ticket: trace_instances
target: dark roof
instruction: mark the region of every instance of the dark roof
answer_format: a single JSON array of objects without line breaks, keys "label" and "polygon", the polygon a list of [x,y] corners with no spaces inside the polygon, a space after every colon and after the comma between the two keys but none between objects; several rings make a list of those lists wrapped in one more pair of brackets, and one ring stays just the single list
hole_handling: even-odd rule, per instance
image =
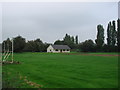
[{"label": "dark roof", "polygon": [[67,45],[50,45],[55,49],[69,49],[71,48]]}]

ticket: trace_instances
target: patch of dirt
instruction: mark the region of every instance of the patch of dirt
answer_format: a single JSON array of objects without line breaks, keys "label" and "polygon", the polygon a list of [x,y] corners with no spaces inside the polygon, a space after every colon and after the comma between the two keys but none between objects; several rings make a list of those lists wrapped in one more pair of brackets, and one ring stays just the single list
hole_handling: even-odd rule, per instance
[{"label": "patch of dirt", "polygon": [[64,53],[67,55],[78,55],[91,56],[120,56],[120,55],[116,55],[108,54],[86,54],[80,53],[82,54],[76,53]]},{"label": "patch of dirt", "polygon": [[28,80],[26,76],[24,77],[20,75],[20,79],[24,80],[25,83],[29,84],[29,85],[34,87],[35,88],[40,88],[44,86],[41,85],[36,83],[29,80]]},{"label": "patch of dirt", "polygon": [[18,61],[12,61],[14,62],[8,61],[4,61],[3,60],[2,65],[14,64],[22,64]]},{"label": "patch of dirt", "polygon": [[29,80],[28,80],[26,76],[24,78],[22,75],[18,75],[21,76],[19,78],[25,82],[27,84],[35,88],[40,88],[44,86],[41,85],[36,83]]}]

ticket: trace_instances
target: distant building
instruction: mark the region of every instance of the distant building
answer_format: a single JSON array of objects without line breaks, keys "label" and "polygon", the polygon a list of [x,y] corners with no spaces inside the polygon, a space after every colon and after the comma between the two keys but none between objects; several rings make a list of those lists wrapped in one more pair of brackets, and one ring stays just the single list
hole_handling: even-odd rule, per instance
[{"label": "distant building", "polygon": [[65,53],[69,53],[70,51],[70,47],[66,45],[51,45],[47,48],[47,52],[60,53],[61,52]]}]

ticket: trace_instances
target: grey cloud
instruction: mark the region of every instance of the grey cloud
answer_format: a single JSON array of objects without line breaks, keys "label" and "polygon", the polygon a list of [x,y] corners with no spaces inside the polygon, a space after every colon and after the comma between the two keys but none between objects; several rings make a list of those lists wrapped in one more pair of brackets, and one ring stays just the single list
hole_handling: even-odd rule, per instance
[{"label": "grey cloud", "polygon": [[[49,42],[53,42],[57,39],[62,39],[66,32],[72,35],[79,35],[80,41],[83,41],[90,38],[94,40],[96,35],[96,25],[97,25],[101,23],[106,25],[106,22],[110,21],[108,20],[116,19],[116,3],[72,3],[7,3],[3,4],[3,39],[5,39],[8,37],[12,37],[17,35],[21,35],[29,40],[37,38],[41,38],[44,41]],[[111,10],[108,9],[111,8]],[[111,7],[112,5],[112,9]]]},{"label": "grey cloud", "polygon": [[120,18],[120,0],[118,3],[118,18]]}]

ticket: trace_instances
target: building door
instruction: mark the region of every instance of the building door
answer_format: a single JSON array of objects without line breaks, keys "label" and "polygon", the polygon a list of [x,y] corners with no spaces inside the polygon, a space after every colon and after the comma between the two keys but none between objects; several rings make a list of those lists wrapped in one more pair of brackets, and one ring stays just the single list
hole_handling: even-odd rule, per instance
[{"label": "building door", "polygon": [[59,51],[62,52],[62,49]]}]

